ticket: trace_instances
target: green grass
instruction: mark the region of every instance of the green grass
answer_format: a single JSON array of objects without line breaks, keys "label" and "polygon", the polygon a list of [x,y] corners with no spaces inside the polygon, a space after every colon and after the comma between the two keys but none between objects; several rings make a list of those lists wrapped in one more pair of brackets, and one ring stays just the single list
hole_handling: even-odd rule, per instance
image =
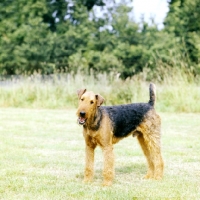
[{"label": "green grass", "polygon": [[84,143],[82,135],[82,127],[76,124],[75,109],[33,109],[11,108],[0,108],[0,114],[1,118],[0,123],[0,199],[11,200],[15,199],[54,200],[62,199],[71,200],[109,200],[156,199],[200,199],[200,144],[199,140],[200,126],[200,114],[172,113],[161,113],[162,121],[162,150],[165,163],[165,169],[163,181],[145,180],[142,178],[146,171],[146,161],[138,144],[135,138],[130,137],[123,140],[119,143],[115,145],[115,161],[116,176],[112,187],[102,187],[102,151],[97,147],[95,159],[95,175],[94,182],[90,184],[82,184],[84,164]]},{"label": "green grass", "polygon": [[[36,75],[29,77],[22,77],[18,79],[15,77],[12,78],[8,85],[2,86],[0,84],[0,107],[47,108],[53,109],[74,108],[77,106],[77,98],[76,91],[81,88],[86,88],[102,95],[106,100],[105,105],[112,105],[136,102],[147,102],[149,99],[149,80],[148,82],[145,74],[147,72],[144,72],[130,79],[124,80],[119,79],[115,74],[105,75],[107,74],[100,74],[97,76],[93,75],[89,76],[78,74],[74,75],[70,74],[55,75],[49,76],[44,80],[42,75]],[[188,78],[187,75],[181,75],[177,72],[174,74],[164,74],[165,79],[158,81],[158,77],[154,80],[150,80],[155,83],[157,88],[157,110],[161,112],[191,112],[200,113],[200,89],[199,85],[200,81],[197,79]]]}]

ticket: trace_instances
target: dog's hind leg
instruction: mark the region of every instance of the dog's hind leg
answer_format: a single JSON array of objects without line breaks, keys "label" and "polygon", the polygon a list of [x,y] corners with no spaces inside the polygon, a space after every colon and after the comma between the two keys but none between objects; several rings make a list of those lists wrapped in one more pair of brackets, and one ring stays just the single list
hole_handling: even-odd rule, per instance
[{"label": "dog's hind leg", "polygon": [[[151,136],[153,137],[152,141],[150,141],[151,145],[149,146],[150,150],[150,156],[153,163],[154,169],[154,174],[153,179],[160,180],[158,179],[162,179],[163,174],[164,164],[161,153],[160,140],[160,135],[155,135]],[[155,132],[157,130],[154,130],[154,134]]]},{"label": "dog's hind leg", "polygon": [[146,157],[148,164],[148,169],[147,173],[144,178],[150,179],[148,178],[153,178],[154,174],[154,165],[152,161],[150,152],[147,143],[146,145],[146,141],[145,141],[143,136],[140,132],[140,134],[138,134],[137,138],[142,149],[144,154]]},{"label": "dog's hind leg", "polygon": [[164,165],[161,153],[160,136],[160,132],[159,128],[154,128],[152,131],[150,127],[149,129],[146,129],[146,132],[140,133],[137,138],[140,144],[147,159],[149,167],[146,175],[145,178],[150,179],[161,179],[163,175],[163,171]]},{"label": "dog's hind leg", "polygon": [[138,130],[139,134],[137,137],[140,144],[147,159],[149,166],[149,168],[145,177],[145,178],[160,179],[162,178],[163,174],[164,165],[161,153],[161,140],[160,142],[161,136],[161,120],[159,116],[153,111],[151,111],[146,116],[142,123],[137,127],[137,132]]}]

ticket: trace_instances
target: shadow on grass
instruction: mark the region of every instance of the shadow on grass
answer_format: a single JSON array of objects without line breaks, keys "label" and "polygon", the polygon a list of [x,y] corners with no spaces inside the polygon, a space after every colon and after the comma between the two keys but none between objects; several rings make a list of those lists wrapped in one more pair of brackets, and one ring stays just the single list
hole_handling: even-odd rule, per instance
[{"label": "shadow on grass", "polygon": [[116,173],[126,174],[129,173],[135,173],[144,174],[146,172],[147,168],[147,166],[143,163],[132,163],[134,164],[130,164],[122,166],[117,167],[116,165],[115,171],[116,169]]}]

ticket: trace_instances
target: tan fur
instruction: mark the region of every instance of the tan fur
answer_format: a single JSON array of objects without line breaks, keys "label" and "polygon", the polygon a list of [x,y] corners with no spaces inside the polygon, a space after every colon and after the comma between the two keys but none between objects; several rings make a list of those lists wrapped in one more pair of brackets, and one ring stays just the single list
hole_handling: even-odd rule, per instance
[{"label": "tan fur", "polygon": [[[103,152],[104,160],[103,176],[104,178],[103,185],[107,186],[112,184],[115,172],[114,171],[114,160],[113,145],[121,140],[123,138],[118,138],[113,135],[113,129],[112,124],[109,117],[107,113],[103,112],[100,126],[97,130],[93,130],[93,126],[91,126],[92,120],[97,112],[97,107],[101,105],[104,100],[101,95],[97,95],[93,92],[84,90],[78,90],[79,106],[77,112],[77,116],[83,110],[86,114],[87,119],[84,125],[83,131],[83,135],[85,140],[86,147],[85,148],[85,163],[84,182],[88,182],[92,181],[94,174],[94,151],[97,146],[100,146]],[[155,110],[151,110],[146,116],[142,123],[131,133],[129,135],[137,136],[137,138],[147,159],[148,165],[148,170],[145,178],[156,179],[161,179],[163,175],[163,168],[164,166],[161,154],[160,133],[161,118],[155,113]],[[98,120],[98,114],[97,117]]]}]

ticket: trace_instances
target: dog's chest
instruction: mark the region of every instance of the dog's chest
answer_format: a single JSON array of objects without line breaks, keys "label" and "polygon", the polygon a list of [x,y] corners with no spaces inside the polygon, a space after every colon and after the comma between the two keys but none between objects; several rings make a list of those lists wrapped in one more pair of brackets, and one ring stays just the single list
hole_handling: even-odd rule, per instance
[{"label": "dog's chest", "polygon": [[86,132],[87,136],[89,136],[90,140],[90,142],[92,142],[94,144],[101,146],[103,146],[104,141],[101,134],[97,131],[93,131],[89,130]]}]

